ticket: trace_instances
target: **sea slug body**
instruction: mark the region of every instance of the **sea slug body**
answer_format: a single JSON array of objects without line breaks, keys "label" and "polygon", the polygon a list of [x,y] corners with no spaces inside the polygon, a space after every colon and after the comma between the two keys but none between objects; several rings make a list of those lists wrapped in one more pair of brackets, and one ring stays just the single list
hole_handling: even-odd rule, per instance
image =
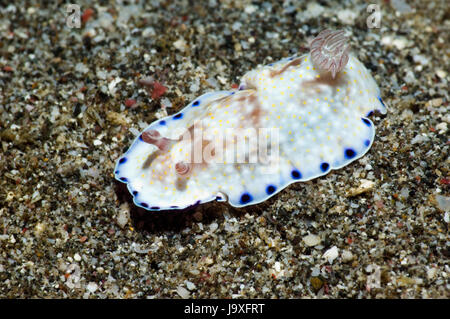
[{"label": "sea slug body", "polygon": [[343,32],[324,30],[311,43],[311,53],[287,58],[245,73],[238,90],[213,92],[198,97],[178,113],[153,123],[138,136],[126,153],[119,158],[115,170],[116,180],[126,183],[136,205],[151,210],[183,209],[190,206],[215,200],[227,200],[231,206],[240,207],[260,203],[295,182],[311,180],[348,164],[363,156],[370,148],[374,139],[375,127],[371,120],[366,118],[376,110],[384,114],[388,111],[381,98],[379,88],[367,69],[349,50]]}]

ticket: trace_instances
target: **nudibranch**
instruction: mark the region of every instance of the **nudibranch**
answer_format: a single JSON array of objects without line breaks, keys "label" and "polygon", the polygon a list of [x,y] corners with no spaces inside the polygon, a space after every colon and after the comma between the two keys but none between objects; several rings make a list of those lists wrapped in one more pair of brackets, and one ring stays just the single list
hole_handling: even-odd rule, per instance
[{"label": "nudibranch", "polygon": [[289,57],[268,65],[260,67],[245,74],[238,90],[211,92],[198,97],[179,112],[154,122],[137,137],[126,153],[119,158],[115,170],[116,179],[127,184],[136,205],[152,211],[161,210],[180,209],[214,200],[228,201],[231,206],[240,207],[259,203],[278,193],[292,183],[311,180],[348,164],[363,156],[370,148],[374,139],[375,129],[373,122],[368,118],[375,110],[386,115],[387,109],[380,96],[380,90],[367,69],[350,51],[344,32],[324,30],[311,43],[311,52],[305,55]]}]

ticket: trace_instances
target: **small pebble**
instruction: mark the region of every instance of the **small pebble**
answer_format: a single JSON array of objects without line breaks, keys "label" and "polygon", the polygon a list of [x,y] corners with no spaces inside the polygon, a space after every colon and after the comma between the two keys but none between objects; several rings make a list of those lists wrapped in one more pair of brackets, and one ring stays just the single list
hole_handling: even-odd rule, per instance
[{"label": "small pebble", "polygon": [[443,71],[445,70],[439,69],[437,71],[436,69],[436,74],[439,78],[443,79],[447,76],[447,72]]},{"label": "small pebble", "polygon": [[323,254],[323,258],[327,259],[327,260],[331,265],[335,259],[339,256],[339,251],[337,247],[335,246],[333,246],[333,247],[329,249]]},{"label": "small pebble", "polygon": [[130,217],[129,207],[128,203],[124,203],[119,207],[119,211],[116,220],[118,225],[122,228],[124,228],[128,222]]},{"label": "small pebble", "polygon": [[441,211],[448,212],[450,211],[450,197],[447,196],[437,195],[435,197],[437,204],[437,206]]},{"label": "small pebble", "polygon": [[190,296],[190,292],[185,288],[181,286],[180,285],[177,289],[177,292],[180,297],[184,299],[188,299]]},{"label": "small pebble", "polygon": [[433,280],[435,277],[437,273],[437,269],[433,267],[432,267],[427,270],[427,277],[429,280]]},{"label": "small pebble", "polygon": [[405,0],[391,0],[390,2],[392,7],[398,12],[401,13],[410,13],[413,11],[411,7]]},{"label": "small pebble", "polygon": [[346,10],[342,10],[338,11],[337,16],[341,23],[349,25],[353,25],[355,20],[358,16],[358,13],[354,10],[344,9]]},{"label": "small pebble", "polygon": [[182,52],[184,52],[187,48],[187,42],[182,38],[179,39],[173,43],[174,47],[178,50]]},{"label": "small pebble", "polygon": [[171,101],[167,98],[163,98],[162,100],[161,98],[161,103],[162,107],[172,107],[172,105]]},{"label": "small pebble", "polygon": [[95,13],[93,9],[92,8],[89,8],[85,9],[81,16],[81,19],[82,23],[86,23],[93,15]]},{"label": "small pebble", "polygon": [[89,282],[87,286],[86,285],[87,290],[91,293],[93,293],[98,289],[98,285],[94,282]]},{"label": "small pebble", "polygon": [[362,181],[361,179],[361,184],[356,188],[352,188],[347,192],[347,196],[350,197],[356,196],[370,191],[373,190],[374,186],[375,186],[375,182],[368,180],[363,179]]},{"label": "small pebble", "polygon": [[426,106],[438,107],[442,105],[443,101],[443,99],[441,98],[436,98],[431,100],[426,103]]},{"label": "small pebble", "polygon": [[146,86],[152,86],[154,82],[154,81],[153,77],[149,77],[151,76],[147,77],[144,77],[138,80],[139,84]]},{"label": "small pebble", "polygon": [[313,277],[310,279],[310,283],[313,288],[316,292],[320,290],[322,287],[324,283],[319,277]]},{"label": "small pebble", "polygon": [[152,96],[151,94],[152,99],[157,99],[163,95],[167,90],[167,88],[158,82],[154,82],[153,87]]},{"label": "small pebble", "polygon": [[193,283],[189,281],[185,281],[186,286],[188,290],[192,291],[192,290],[196,289],[196,285]]},{"label": "small pebble", "polygon": [[126,99],[124,103],[126,107],[132,107],[136,104],[136,100],[134,99]]},{"label": "small pebble", "polygon": [[304,243],[308,246],[311,247],[315,246],[319,244],[320,244],[321,240],[320,236],[315,235],[311,234],[304,237],[303,238]]},{"label": "small pebble", "polygon": [[436,124],[436,129],[439,130],[439,134],[443,134],[447,132],[448,128],[447,129],[447,124],[446,122],[442,122],[437,125]]},{"label": "small pebble", "polygon": [[35,227],[35,232],[36,236],[41,236],[44,232],[46,228],[46,225],[44,223],[38,222]]},{"label": "small pebble", "polygon": [[341,256],[343,262],[347,262],[352,261],[354,257],[352,253],[351,252],[347,250],[343,250]]}]

